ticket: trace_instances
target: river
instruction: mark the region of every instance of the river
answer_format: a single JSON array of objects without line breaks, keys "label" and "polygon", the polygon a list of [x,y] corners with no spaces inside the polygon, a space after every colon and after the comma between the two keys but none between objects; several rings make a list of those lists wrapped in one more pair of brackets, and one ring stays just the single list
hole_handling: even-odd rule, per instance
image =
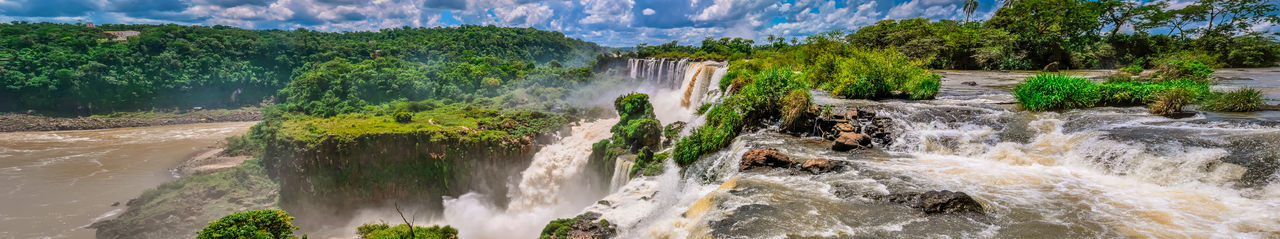
[{"label": "river", "polygon": [[233,122],[77,131],[25,132],[0,133],[0,189],[0,238],[94,238],[94,229],[83,228],[95,221],[109,218],[123,211],[127,201],[138,196],[144,191],[177,178],[170,170],[194,154],[203,150],[224,138],[246,132],[255,122]]}]

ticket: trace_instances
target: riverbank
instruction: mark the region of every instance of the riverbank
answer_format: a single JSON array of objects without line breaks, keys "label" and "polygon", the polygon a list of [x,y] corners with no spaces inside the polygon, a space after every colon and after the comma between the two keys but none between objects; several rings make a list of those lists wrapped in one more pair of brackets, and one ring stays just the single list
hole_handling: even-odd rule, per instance
[{"label": "riverbank", "polygon": [[259,107],[247,107],[238,109],[197,110],[193,111],[177,112],[120,112],[107,115],[97,115],[85,117],[56,117],[32,114],[10,113],[0,113],[0,132],[56,131],[69,130],[85,130],[171,125],[203,123],[259,121],[263,118]]}]

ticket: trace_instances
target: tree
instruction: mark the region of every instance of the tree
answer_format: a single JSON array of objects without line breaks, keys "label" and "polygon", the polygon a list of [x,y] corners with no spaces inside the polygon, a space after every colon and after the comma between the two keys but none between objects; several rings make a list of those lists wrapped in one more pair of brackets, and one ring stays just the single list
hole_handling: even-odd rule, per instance
[{"label": "tree", "polygon": [[197,233],[197,239],[240,238],[267,239],[298,238],[293,235],[293,230],[300,229],[291,223],[294,218],[282,210],[274,209],[258,210],[236,212],[212,222],[207,226]]},{"label": "tree", "polygon": [[966,18],[965,20],[966,22],[970,21],[971,17],[976,10],[980,3],[976,0],[965,0],[963,6],[963,10],[966,14]]}]

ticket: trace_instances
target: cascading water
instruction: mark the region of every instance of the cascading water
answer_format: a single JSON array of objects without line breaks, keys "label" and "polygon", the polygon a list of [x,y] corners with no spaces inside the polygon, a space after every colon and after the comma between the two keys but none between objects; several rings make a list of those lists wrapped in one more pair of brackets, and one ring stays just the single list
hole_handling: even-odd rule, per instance
[{"label": "cascading water", "polygon": [[[939,100],[914,102],[842,100],[815,91],[815,102],[825,105],[860,107],[894,120],[894,144],[859,153],[840,153],[829,150],[830,145],[818,140],[774,133],[769,129],[739,136],[731,146],[682,170],[684,174],[668,171],[661,176],[634,179],[604,199],[610,204],[588,207],[619,227],[622,238],[691,238],[886,237],[1018,238],[1051,235],[1074,238],[1280,238],[1280,175],[1276,169],[1280,162],[1280,120],[1267,115],[1242,118],[1214,115],[1183,119],[1171,119],[1149,115],[1143,108],[1101,108],[1055,113],[1031,113],[997,103],[1010,101],[1007,89],[965,88],[942,94]],[[928,190],[965,191],[986,206],[985,216],[946,215],[923,216],[902,205],[880,202],[865,196]],[[818,175],[795,175],[788,172],[738,172],[737,166],[744,151],[760,147],[772,147],[796,159],[823,158],[852,164],[848,171]]]},{"label": "cascading water", "polygon": [[583,172],[593,144],[611,136],[610,128],[619,121],[615,118],[584,123],[571,129],[571,134],[554,144],[546,146],[536,153],[531,164],[522,174],[519,182],[512,191],[515,195],[506,195],[511,199],[510,204],[503,207],[493,204],[488,195],[468,193],[456,198],[446,198],[443,203],[445,207],[443,221],[437,223],[451,225],[468,238],[511,238],[516,237],[535,238],[545,224],[553,219],[572,216],[600,197],[605,192],[592,192],[590,188],[583,183]]}]

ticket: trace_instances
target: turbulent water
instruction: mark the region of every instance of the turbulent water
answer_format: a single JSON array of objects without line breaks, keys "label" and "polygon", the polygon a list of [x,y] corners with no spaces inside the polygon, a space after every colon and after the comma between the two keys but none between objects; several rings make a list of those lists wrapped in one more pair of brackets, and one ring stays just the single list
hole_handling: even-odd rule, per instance
[{"label": "turbulent water", "polygon": [[[237,122],[78,131],[0,133],[0,189],[0,238],[93,238],[93,229],[82,228],[95,221],[109,218],[123,211],[125,202],[140,195],[143,191],[174,179],[174,174],[169,171],[187,158],[226,137],[244,133],[254,122]],[[110,206],[119,201],[121,206]]]},{"label": "turbulent water", "polygon": [[[1030,113],[1016,109],[1008,89],[1022,77],[1022,73],[946,72],[941,96],[931,101],[873,101],[836,99],[814,91],[817,104],[866,108],[894,120],[894,143],[865,152],[840,153],[829,150],[830,145],[815,138],[803,138],[775,133],[770,129],[740,136],[729,148],[707,157],[683,171],[671,168],[662,176],[634,179],[603,200],[611,202],[587,208],[619,226],[623,238],[771,238],[802,237],[931,238],[935,237],[988,238],[1084,237],[1193,238],[1280,238],[1280,186],[1275,186],[1280,147],[1280,117],[1271,112],[1240,114],[1203,113],[1188,119],[1171,119],[1149,115],[1144,108],[1101,108],[1053,113]],[[927,190],[951,190],[969,193],[988,209],[985,215],[955,215],[923,216],[904,206],[879,202],[864,196]],[[742,153],[756,147],[772,147],[795,158],[824,158],[852,163],[853,170],[819,175],[793,175],[788,172],[736,172]],[[1266,88],[1280,82],[1264,69],[1247,82],[1225,82],[1221,85]],[[964,81],[977,81],[979,86],[963,86]],[[1087,77],[1101,72],[1073,72]]]}]

